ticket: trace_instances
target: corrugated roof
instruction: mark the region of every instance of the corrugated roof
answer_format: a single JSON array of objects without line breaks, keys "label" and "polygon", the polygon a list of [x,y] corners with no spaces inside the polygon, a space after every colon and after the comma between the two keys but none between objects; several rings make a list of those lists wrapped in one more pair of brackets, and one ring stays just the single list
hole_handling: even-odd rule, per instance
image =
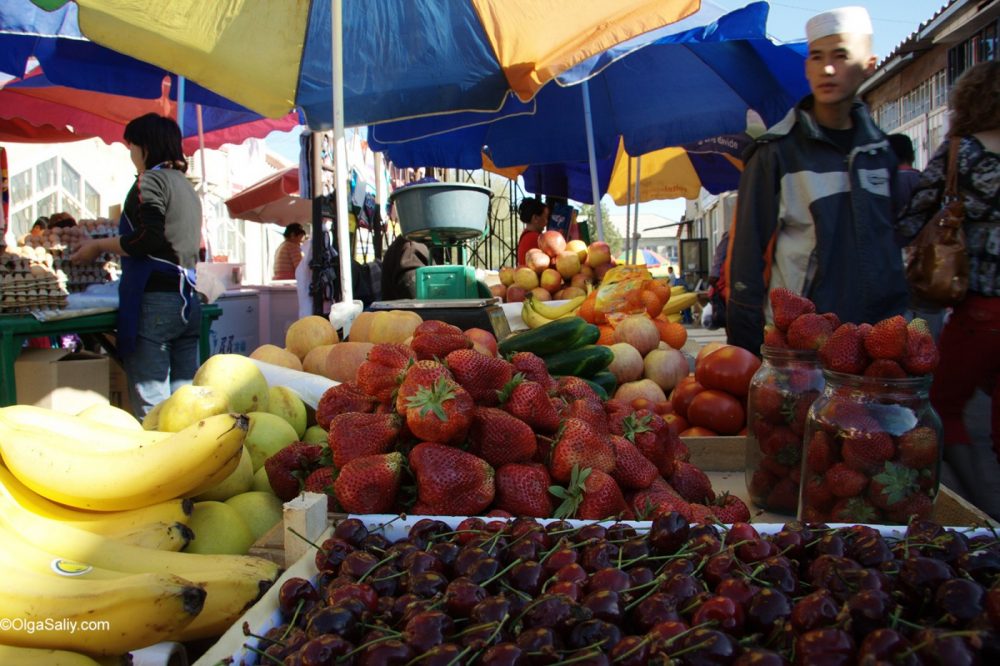
[{"label": "corrugated roof", "polygon": [[881,66],[895,57],[907,53],[924,49],[930,46],[919,44],[919,34],[936,19],[953,5],[966,2],[968,0],[948,0],[930,17],[918,25],[917,29],[912,32],[908,37],[901,42],[887,55],[883,58],[879,64]]}]

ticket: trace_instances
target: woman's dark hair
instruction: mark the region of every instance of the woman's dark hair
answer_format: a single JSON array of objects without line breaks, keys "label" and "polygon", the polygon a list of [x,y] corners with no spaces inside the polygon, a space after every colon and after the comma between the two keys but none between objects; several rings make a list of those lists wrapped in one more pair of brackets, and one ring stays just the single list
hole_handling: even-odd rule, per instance
[{"label": "woman's dark hair", "polygon": [[283,234],[285,239],[289,239],[296,235],[305,235],[306,233],[304,228],[301,224],[297,223],[291,223],[285,227]]},{"label": "woman's dark hair", "polygon": [[43,229],[48,229],[49,219],[43,216],[36,219],[33,224],[32,229],[39,227]]},{"label": "woman's dark hair", "polygon": [[522,200],[518,208],[518,215],[520,220],[524,223],[529,223],[534,216],[543,214],[546,207],[537,198],[529,197]]},{"label": "woman's dark hair", "polygon": [[949,136],[965,137],[980,132],[1000,127],[1000,60],[981,62],[966,70],[955,83],[949,98],[950,120]]},{"label": "woman's dark hair", "polygon": [[173,119],[153,113],[149,113],[134,119],[128,123],[124,131],[124,139],[130,144],[138,146],[146,151],[145,167],[150,168],[166,163],[165,165],[186,173],[188,165],[183,153],[181,129]]}]

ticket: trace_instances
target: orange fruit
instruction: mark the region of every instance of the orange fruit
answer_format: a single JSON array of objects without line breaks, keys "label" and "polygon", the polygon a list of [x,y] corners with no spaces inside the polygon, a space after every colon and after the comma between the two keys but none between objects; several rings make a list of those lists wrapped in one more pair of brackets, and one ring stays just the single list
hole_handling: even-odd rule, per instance
[{"label": "orange fruit", "polygon": [[602,324],[598,326],[600,332],[600,336],[595,344],[609,346],[615,343],[614,336],[614,328],[609,324]]},{"label": "orange fruit", "polygon": [[664,279],[651,279],[646,282],[643,289],[656,293],[664,306],[669,301],[671,294],[671,288]]},{"label": "orange fruit", "polygon": [[643,289],[640,294],[642,305],[646,312],[651,318],[655,318],[662,312],[665,302],[661,301],[659,295],[651,290]]},{"label": "orange fruit", "polygon": [[596,323],[596,313],[595,309],[596,303],[596,291],[594,291],[585,299],[577,311],[577,315],[585,321],[592,324]]},{"label": "orange fruit", "polygon": [[[675,349],[681,349],[687,341],[688,335],[686,328],[680,323],[667,321],[665,327],[660,328],[661,339]],[[662,320],[653,320],[657,322]]]}]

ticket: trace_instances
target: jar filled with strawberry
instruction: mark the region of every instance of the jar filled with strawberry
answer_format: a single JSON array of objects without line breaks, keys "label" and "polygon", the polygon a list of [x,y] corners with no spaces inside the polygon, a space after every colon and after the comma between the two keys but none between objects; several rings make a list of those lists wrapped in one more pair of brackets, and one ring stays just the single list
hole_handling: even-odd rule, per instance
[{"label": "jar filled with strawberry", "polygon": [[892,378],[857,375],[824,370],[825,389],[809,410],[806,422],[804,457],[799,518],[809,521],[881,524],[907,524],[911,517],[930,518],[938,490],[941,455],[941,421],[929,401],[930,375]]},{"label": "jar filled with strawberry", "polygon": [[765,345],[761,347],[762,363],[750,382],[747,407],[748,411],[746,453],[746,481],[749,495],[753,503],[772,512],[795,515],[798,506],[803,442],[807,413],[812,403],[819,395],[825,385],[817,351],[774,347]]}]

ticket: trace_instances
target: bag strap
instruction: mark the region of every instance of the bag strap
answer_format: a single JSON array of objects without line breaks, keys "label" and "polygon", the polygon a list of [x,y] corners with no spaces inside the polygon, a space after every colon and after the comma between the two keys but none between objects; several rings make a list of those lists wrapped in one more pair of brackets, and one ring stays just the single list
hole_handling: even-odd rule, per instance
[{"label": "bag strap", "polygon": [[948,158],[945,189],[943,193],[943,205],[958,198],[958,176],[957,159],[961,141],[960,137],[955,136],[950,138],[949,145]]}]

